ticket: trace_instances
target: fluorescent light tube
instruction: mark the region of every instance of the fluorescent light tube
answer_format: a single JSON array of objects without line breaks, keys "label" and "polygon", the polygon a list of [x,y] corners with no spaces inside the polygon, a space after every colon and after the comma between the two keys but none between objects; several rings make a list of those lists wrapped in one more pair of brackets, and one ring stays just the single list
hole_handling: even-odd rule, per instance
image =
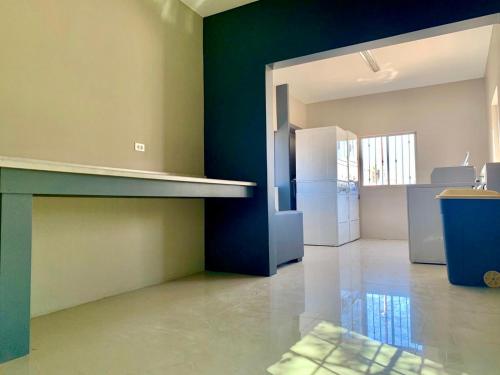
[{"label": "fluorescent light tube", "polygon": [[361,51],[360,54],[363,59],[367,64],[373,72],[377,72],[381,69],[380,68],[373,55],[371,51],[369,50],[364,50],[366,51]]}]

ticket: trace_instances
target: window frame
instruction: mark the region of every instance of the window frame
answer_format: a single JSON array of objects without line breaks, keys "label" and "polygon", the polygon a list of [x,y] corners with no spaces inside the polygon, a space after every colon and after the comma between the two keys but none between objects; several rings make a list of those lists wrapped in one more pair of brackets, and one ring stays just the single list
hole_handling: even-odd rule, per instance
[{"label": "window frame", "polygon": [[[358,139],[358,148],[360,157],[359,174],[360,186],[370,188],[398,187],[402,187],[407,186],[416,185],[418,181],[418,161],[417,140],[418,140],[416,131],[400,131],[402,132],[397,132],[360,136]],[[364,159],[362,143],[363,139],[381,137],[385,137],[388,145],[388,138],[392,136],[410,135],[414,134],[415,162],[415,183],[407,184],[390,184],[390,175],[389,164],[387,164],[387,183],[379,185],[366,185],[364,182]],[[389,163],[389,148],[387,145],[386,158],[386,162]]]}]

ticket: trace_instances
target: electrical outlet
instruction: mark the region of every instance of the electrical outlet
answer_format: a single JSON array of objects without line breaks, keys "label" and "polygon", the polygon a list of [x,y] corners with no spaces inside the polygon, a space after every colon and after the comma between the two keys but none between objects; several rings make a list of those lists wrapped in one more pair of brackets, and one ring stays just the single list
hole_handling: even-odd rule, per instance
[{"label": "electrical outlet", "polygon": [[145,144],[141,143],[135,142],[135,151],[141,152],[145,152]]}]

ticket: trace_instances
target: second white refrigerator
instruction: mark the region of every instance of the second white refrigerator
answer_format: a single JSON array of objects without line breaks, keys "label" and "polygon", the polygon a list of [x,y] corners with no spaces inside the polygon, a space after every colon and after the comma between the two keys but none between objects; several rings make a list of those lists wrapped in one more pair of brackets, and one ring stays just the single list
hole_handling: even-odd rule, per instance
[{"label": "second white refrigerator", "polygon": [[296,130],[296,165],[297,187],[297,210],[302,211],[304,218],[304,243],[312,245],[339,246],[359,238],[359,206],[358,169],[357,136],[336,126]]}]

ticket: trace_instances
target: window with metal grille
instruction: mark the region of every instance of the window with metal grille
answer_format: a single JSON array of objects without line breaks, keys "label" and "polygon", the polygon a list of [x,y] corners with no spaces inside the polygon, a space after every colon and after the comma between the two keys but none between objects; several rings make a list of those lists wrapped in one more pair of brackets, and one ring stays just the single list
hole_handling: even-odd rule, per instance
[{"label": "window with metal grille", "polygon": [[362,178],[364,186],[395,185],[401,185],[416,184],[415,141],[415,133],[370,137],[361,138],[362,166]]}]

